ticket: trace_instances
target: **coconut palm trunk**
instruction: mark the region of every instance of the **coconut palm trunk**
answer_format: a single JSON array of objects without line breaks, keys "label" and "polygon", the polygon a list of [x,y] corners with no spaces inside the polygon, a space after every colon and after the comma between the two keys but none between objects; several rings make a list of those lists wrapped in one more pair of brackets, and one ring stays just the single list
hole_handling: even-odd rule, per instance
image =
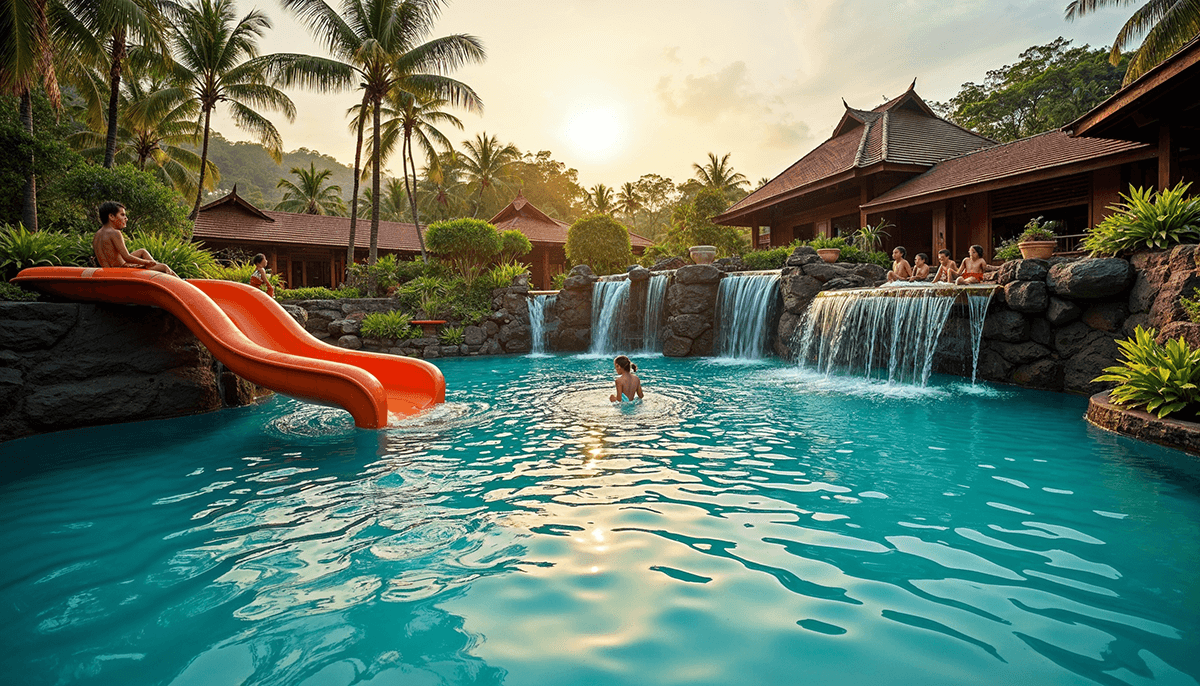
[{"label": "coconut palm trunk", "polygon": [[[194,222],[197,219],[203,193],[203,188],[207,163],[207,155],[209,143],[211,114],[212,108],[205,104],[204,111],[204,128],[202,148],[198,182],[197,183],[197,195],[193,209],[188,218]],[[189,234],[188,239],[192,238]]]},{"label": "coconut palm trunk", "polygon": [[[373,99],[373,114],[372,187],[371,228],[368,263],[372,265],[376,263],[378,256],[378,238],[380,215],[380,191],[381,123],[381,96],[377,95]],[[371,283],[370,288],[373,292],[375,284]]]},{"label": "coconut palm trunk", "polygon": [[[423,262],[428,263],[428,259],[421,229],[415,195],[416,173],[415,162],[412,157],[411,134],[411,127],[405,127],[404,142],[402,153],[402,161],[404,173],[405,190],[408,197]],[[410,187],[409,174],[410,162],[412,183]]]},{"label": "coconut palm trunk", "polygon": [[107,120],[107,132],[105,154],[103,166],[107,168],[113,168],[114,164],[117,141],[118,125],[117,119],[122,66],[126,53],[126,30],[122,27],[115,30],[112,37],[112,50],[109,75],[110,83],[110,93]]},{"label": "coconut palm trunk", "polygon": [[346,263],[347,270],[354,264],[356,248],[356,229],[358,214],[358,199],[360,188],[361,164],[361,156],[365,119],[364,112],[370,100],[369,95],[364,94],[357,124],[357,135],[352,196],[350,211],[350,224]]},{"label": "coconut palm trunk", "polygon": [[[34,172],[35,157],[32,151],[28,159],[29,165],[24,187],[22,211],[22,222],[28,231],[37,231],[38,227],[36,199],[36,176]],[[32,102],[29,89],[25,87],[20,96],[20,117],[22,128],[33,138],[33,129]]]}]

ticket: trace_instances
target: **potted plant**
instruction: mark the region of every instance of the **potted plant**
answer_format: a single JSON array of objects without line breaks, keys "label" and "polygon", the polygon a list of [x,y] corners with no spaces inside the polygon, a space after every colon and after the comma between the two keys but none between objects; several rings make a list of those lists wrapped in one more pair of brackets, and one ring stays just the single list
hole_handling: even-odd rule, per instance
[{"label": "potted plant", "polygon": [[1048,259],[1053,255],[1057,243],[1056,239],[1057,235],[1054,230],[1060,227],[1061,223],[1057,221],[1042,221],[1043,217],[1039,216],[1030,220],[1027,224],[1022,234],[1018,237],[1017,242],[1023,259]]},{"label": "potted plant", "polygon": [[845,240],[841,238],[831,238],[819,237],[812,240],[809,244],[825,262],[830,263],[836,262],[840,255],[842,247],[846,245]]},{"label": "potted plant", "polygon": [[853,242],[856,247],[863,252],[868,253],[879,250],[882,246],[884,237],[890,237],[890,234],[885,231],[886,228],[894,228],[894,224],[886,220],[881,218],[877,225],[867,225],[862,227],[853,234]]},{"label": "potted plant", "polygon": [[708,245],[697,245],[689,247],[689,253],[692,260],[695,264],[710,264],[714,262],[717,250],[716,246]]}]

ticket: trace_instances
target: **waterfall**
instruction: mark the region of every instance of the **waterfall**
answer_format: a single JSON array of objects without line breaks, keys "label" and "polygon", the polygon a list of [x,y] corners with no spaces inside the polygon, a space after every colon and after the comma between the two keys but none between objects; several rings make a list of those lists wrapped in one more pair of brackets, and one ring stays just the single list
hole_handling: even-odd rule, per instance
[{"label": "waterfall", "polygon": [[661,331],[664,302],[668,283],[670,279],[668,274],[653,274],[648,282],[643,327],[642,351],[647,353],[658,352],[662,351]]},{"label": "waterfall", "polygon": [[591,344],[589,354],[611,354],[617,352],[622,342],[622,332],[629,296],[630,282],[627,278],[618,280],[598,281],[593,285],[591,320]]},{"label": "waterfall", "polygon": [[553,294],[540,294],[529,298],[529,312],[532,348],[531,353],[537,355],[545,354],[547,347],[547,333],[545,327],[545,313],[547,308],[555,303],[557,295]]},{"label": "waterfall", "polygon": [[972,367],[971,380],[973,385],[976,381],[977,369],[985,318],[994,291],[989,290],[986,294],[968,293],[969,318],[971,333]]},{"label": "waterfall", "polygon": [[742,359],[759,359],[764,356],[769,337],[768,330],[771,323],[772,308],[778,296],[777,286],[780,276],[780,271],[732,273],[722,279],[719,285],[716,307],[718,316],[718,334],[717,349],[720,356]]},{"label": "waterfall", "polygon": [[792,346],[802,366],[810,366],[826,374],[836,371],[869,377],[886,368],[888,382],[926,384],[930,375],[939,338],[954,305],[965,296],[971,312],[975,361],[987,303],[995,287],[974,287],[895,286],[885,288],[822,292],[812,301]]}]

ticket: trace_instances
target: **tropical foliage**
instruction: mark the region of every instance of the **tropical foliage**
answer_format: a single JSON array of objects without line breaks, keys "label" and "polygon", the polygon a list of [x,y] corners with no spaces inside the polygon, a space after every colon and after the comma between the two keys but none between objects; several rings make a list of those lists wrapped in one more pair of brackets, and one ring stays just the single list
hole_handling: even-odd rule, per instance
[{"label": "tropical foliage", "polygon": [[350,288],[331,289],[323,287],[304,287],[302,288],[277,290],[276,300],[329,300],[345,298],[359,298],[363,295],[358,289]]},{"label": "tropical foliage", "polygon": [[678,255],[685,254],[691,245],[711,245],[716,247],[718,256],[722,257],[747,252],[749,244],[748,236],[743,228],[718,225],[711,220],[728,207],[727,195],[719,189],[706,187],[698,192],[692,201],[679,204],[674,208],[672,224],[663,242],[664,254]]},{"label": "tropical foliage", "polygon": [[[248,284],[256,271],[255,265],[248,261],[243,262],[235,261],[228,264],[216,262],[201,269],[203,278],[230,281]],[[281,287],[283,278],[277,274],[268,274],[268,278],[277,293]]]},{"label": "tropical foliage", "polygon": [[1200,287],[1193,288],[1192,297],[1181,296],[1180,300],[1180,304],[1189,320],[1194,323],[1200,323]]},{"label": "tropical foliage", "polygon": [[494,226],[482,220],[467,218],[434,223],[428,227],[426,237],[429,250],[447,261],[469,286],[502,249],[501,237]]},{"label": "tropical foliage", "polygon": [[498,254],[498,260],[502,263],[514,262],[519,258],[527,254],[532,251],[532,244],[526,236],[521,231],[514,229],[510,229],[500,233],[501,243],[501,248]]},{"label": "tropical foliage", "polygon": [[746,252],[741,256],[744,264],[751,270],[762,270],[779,269],[784,267],[788,258],[801,242],[797,241],[789,245],[776,247],[771,249]]},{"label": "tropical foliage", "polygon": [[1187,196],[1190,184],[1182,182],[1173,188],[1158,193],[1150,188],[1131,188],[1130,193],[1121,195],[1123,202],[1107,207],[1112,213],[1093,229],[1083,242],[1083,248],[1094,255],[1116,255],[1143,249],[1162,249],[1182,243],[1200,243],[1200,197]]},{"label": "tropical foliage", "polygon": [[1030,220],[1025,226],[1023,231],[1016,239],[1018,243],[1032,241],[1048,241],[1055,240],[1057,236],[1056,229],[1061,228],[1061,222],[1055,221],[1044,221],[1041,215]]},{"label": "tropical foliage", "polygon": [[478,217],[485,193],[508,195],[516,171],[515,167],[520,160],[520,151],[512,144],[501,144],[496,136],[489,136],[485,133],[479,133],[474,140],[463,141],[463,150],[459,157],[461,164],[461,173],[468,188],[477,187],[473,204],[472,217]]},{"label": "tropical foliage", "polygon": [[565,249],[568,260],[573,264],[587,264],[597,273],[601,275],[622,272],[631,264],[635,262],[627,228],[607,215],[593,214],[576,221],[569,229]]},{"label": "tropical foliage", "polygon": [[213,255],[199,245],[176,235],[169,235],[154,233],[139,233],[127,237],[126,243],[129,250],[145,249],[158,261],[166,264],[182,278],[204,278],[205,273],[214,268],[216,263]]},{"label": "tropical foliage", "polygon": [[1142,407],[1161,418],[1173,414],[1194,415],[1200,407],[1200,349],[1191,349],[1183,338],[1169,339],[1163,346],[1155,342],[1156,331],[1152,328],[1148,330],[1138,326],[1132,338],[1117,342],[1124,359],[1120,365],[1105,368],[1106,373],[1093,380],[1097,382],[1115,382],[1119,384],[1109,395],[1115,403],[1135,407]]},{"label": "tropical foliage", "polygon": [[852,242],[855,247],[864,252],[871,252],[880,250],[883,243],[883,239],[891,235],[885,230],[889,228],[894,228],[895,225],[885,219],[881,219],[877,225],[867,225],[862,227],[855,232],[852,237]]},{"label": "tropical foliage", "polygon": [[26,302],[37,301],[40,295],[34,291],[27,290],[19,284],[9,283],[5,281],[0,281],[0,301],[17,302]]},{"label": "tropical foliage", "polygon": [[705,187],[719,191],[725,198],[728,204],[746,195],[745,187],[749,185],[749,181],[743,174],[735,171],[729,163],[730,152],[719,158],[716,154],[709,152],[706,164],[693,164],[696,179]]},{"label": "tropical foliage", "polygon": [[360,330],[363,337],[401,340],[420,337],[420,329],[412,326],[410,314],[394,311],[370,313],[363,319]]},{"label": "tropical foliage", "polygon": [[[1109,53],[1110,62],[1115,65],[1123,58],[1123,54],[1137,43],[1138,38],[1144,37],[1128,62],[1128,68],[1124,77],[1124,83],[1129,83],[1164,60],[1200,33],[1200,5],[1193,0],[1146,0],[1119,31]],[[1068,20],[1083,16],[1105,6],[1119,4],[1124,5],[1131,4],[1134,0],[1071,0],[1066,9],[1066,16]]]},{"label": "tropical foliage", "polygon": [[5,280],[10,279],[19,271],[28,267],[69,265],[79,263],[91,252],[91,246],[81,236],[57,232],[46,231],[30,232],[22,225],[0,227],[0,272]]},{"label": "tropical foliage", "polygon": [[118,198],[126,207],[130,222],[125,230],[128,235],[151,231],[157,233],[183,236],[192,234],[192,222],[188,220],[186,208],[181,204],[182,198],[173,189],[163,185],[153,172],[139,171],[133,164],[125,164],[109,169],[93,165],[82,164],[68,171],[47,192],[62,213],[56,220],[64,229],[84,233],[94,232],[99,226],[99,219],[95,213],[99,203]]},{"label": "tropical foliage", "polygon": [[341,215],[345,213],[345,206],[340,196],[341,187],[326,183],[333,173],[327,169],[317,170],[313,162],[308,169],[293,167],[290,173],[297,177],[297,183],[286,179],[279,179],[277,187],[285,189],[284,198],[275,206],[276,210],[299,213],[319,215]]}]

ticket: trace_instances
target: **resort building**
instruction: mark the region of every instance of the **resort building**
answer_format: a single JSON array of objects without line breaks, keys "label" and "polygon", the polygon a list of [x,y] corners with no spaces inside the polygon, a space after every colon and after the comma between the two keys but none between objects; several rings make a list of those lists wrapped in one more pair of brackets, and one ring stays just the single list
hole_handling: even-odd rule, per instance
[{"label": "resort building", "polygon": [[796,239],[849,234],[859,227],[885,220],[895,225],[883,248],[904,245],[911,254],[948,249],[959,259],[973,243],[982,245],[988,258],[1000,242],[1017,235],[1032,217],[1061,221],[1059,252],[1073,252],[1084,234],[1107,215],[1106,208],[1131,186],[1164,188],[1182,180],[1196,180],[1198,140],[1196,109],[1200,104],[1200,38],[1072,124],[1057,130],[999,145],[937,117],[913,90],[868,112],[847,108],[832,137],[784,172],[715,219],[725,225],[769,227],[760,238],[760,247],[785,245]]},{"label": "resort building", "polygon": [[[201,207],[195,225],[194,238],[213,251],[232,250],[252,254],[260,252],[267,256],[270,269],[283,277],[289,287],[337,287],[343,280],[351,219],[344,217],[262,210],[237,194],[236,185],[229,194]],[[534,288],[549,289],[553,275],[564,271],[567,224],[550,218],[518,194],[517,198],[491,220],[498,230],[518,229],[528,237],[534,250],[523,260],[530,266]],[[410,223],[380,221],[377,247],[380,255],[392,254],[409,260],[421,253],[416,227]],[[357,220],[355,262],[366,261],[369,252],[370,218]],[[640,255],[651,243],[647,238],[630,234],[634,252]]]}]

